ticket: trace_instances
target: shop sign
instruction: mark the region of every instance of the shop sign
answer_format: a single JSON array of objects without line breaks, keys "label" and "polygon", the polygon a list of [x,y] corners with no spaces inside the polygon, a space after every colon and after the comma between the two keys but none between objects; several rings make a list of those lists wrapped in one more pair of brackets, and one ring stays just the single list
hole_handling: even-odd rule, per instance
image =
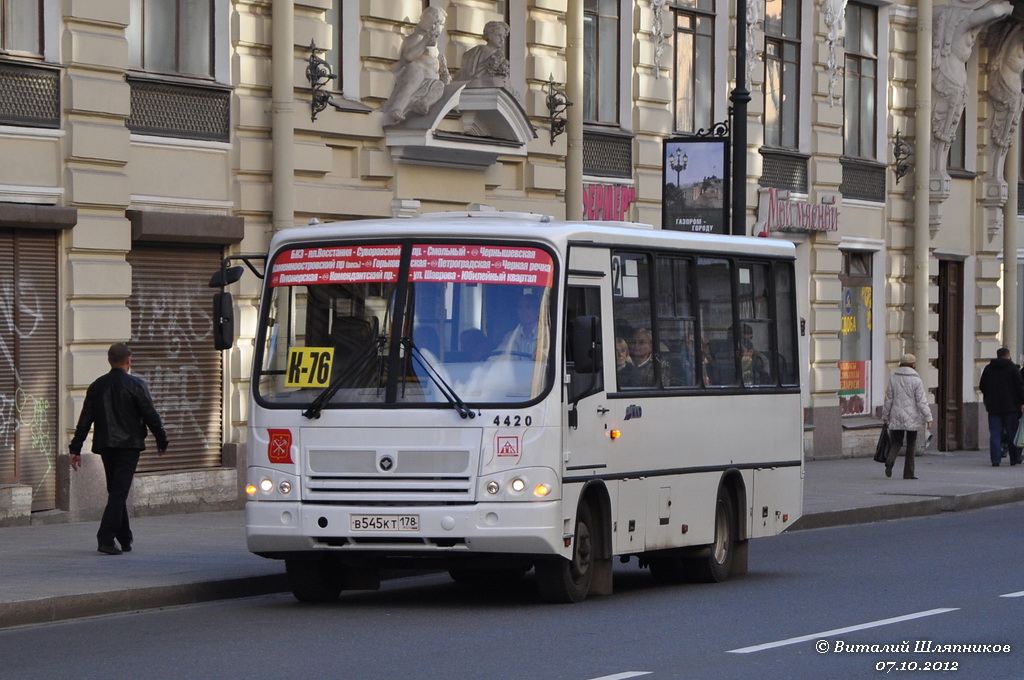
[{"label": "shop sign", "polygon": [[773,188],[762,188],[759,192],[760,196],[758,210],[759,221],[755,224],[754,231],[758,236],[768,236],[772,231],[791,232],[837,231],[839,211],[837,205],[827,203],[813,204],[793,200],[790,191]]},{"label": "shop sign", "polygon": [[636,200],[636,188],[631,186],[590,184],[583,186],[583,220],[625,221],[626,214],[630,207]]}]

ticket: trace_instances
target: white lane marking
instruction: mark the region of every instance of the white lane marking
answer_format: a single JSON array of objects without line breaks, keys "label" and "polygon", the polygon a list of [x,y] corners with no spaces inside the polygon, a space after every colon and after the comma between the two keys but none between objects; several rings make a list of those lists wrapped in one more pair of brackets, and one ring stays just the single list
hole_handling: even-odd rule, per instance
[{"label": "white lane marking", "polygon": [[1011,598],[1024,597],[1024,591],[1020,591],[1020,592],[1011,593],[1000,595],[1000,597],[1005,598]]},{"label": "white lane marking", "polygon": [[857,625],[838,629],[831,630],[754,646],[731,650],[726,653],[745,654],[820,639],[848,633],[892,624],[915,619],[956,611],[959,608],[939,608],[926,611]]},{"label": "white lane marking", "polygon": [[619,673],[614,675],[602,676],[598,678],[593,678],[590,680],[627,680],[627,679],[650,674],[653,672],[635,671],[629,671],[627,672]]}]

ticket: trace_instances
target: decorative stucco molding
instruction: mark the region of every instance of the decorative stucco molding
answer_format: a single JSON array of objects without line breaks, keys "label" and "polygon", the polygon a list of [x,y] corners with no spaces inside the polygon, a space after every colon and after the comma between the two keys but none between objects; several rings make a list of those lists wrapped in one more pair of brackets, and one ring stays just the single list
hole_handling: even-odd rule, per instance
[{"label": "decorative stucco molding", "polygon": [[753,71],[759,58],[759,54],[756,48],[756,31],[764,16],[764,0],[748,0],[746,8],[746,32],[745,36],[746,58],[746,81],[749,89],[754,89],[752,77]]},{"label": "decorative stucco molding", "polygon": [[826,64],[829,76],[828,91],[828,99],[830,106],[834,106],[835,100],[835,92],[839,76],[839,71],[836,50],[836,46],[844,26],[845,14],[847,0],[824,0],[823,5],[824,19],[827,27],[826,42],[828,53]]},{"label": "decorative stucco molding", "polygon": [[661,64],[661,57],[669,48],[669,44],[664,32],[664,19],[668,0],[651,0],[650,7],[653,13],[652,28],[652,36],[654,45],[653,62],[653,75],[655,79],[660,78]]}]

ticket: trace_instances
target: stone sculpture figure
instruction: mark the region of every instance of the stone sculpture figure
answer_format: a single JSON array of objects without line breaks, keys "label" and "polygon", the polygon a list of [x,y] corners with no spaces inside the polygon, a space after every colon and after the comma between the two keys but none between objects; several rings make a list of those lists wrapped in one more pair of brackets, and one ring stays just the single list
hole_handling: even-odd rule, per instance
[{"label": "stone sculpture figure", "polygon": [[969,93],[966,65],[971,56],[979,33],[988,25],[1010,14],[1014,6],[1007,0],[986,0],[971,2],[955,0],[950,4],[935,9],[933,41],[933,107],[931,125],[931,180],[940,180],[944,185],[949,183],[946,162],[952,140],[964,110]]},{"label": "stone sculpture figure", "polygon": [[393,125],[404,121],[410,112],[423,115],[442,97],[445,85],[451,81],[445,60],[437,47],[447,16],[445,10],[435,7],[427,7],[412,33],[403,40],[398,61],[392,69],[396,79],[392,93],[381,109],[385,117],[384,125]]},{"label": "stone sculpture figure", "polygon": [[994,27],[990,33],[991,58],[987,66],[989,77],[986,98],[993,110],[989,118],[990,141],[992,145],[990,177],[993,182],[1004,183],[1004,170],[1005,160],[1015,131],[1020,119],[1024,97],[1022,93],[1022,78],[1024,74],[1024,25],[1012,20],[1006,20]]},{"label": "stone sculpture figure", "polygon": [[455,78],[456,82],[467,81],[467,87],[502,87],[506,85],[509,73],[509,61],[505,55],[505,43],[511,28],[503,21],[491,21],[486,24],[483,30],[483,36],[487,43],[469,49],[463,56],[460,68]]}]

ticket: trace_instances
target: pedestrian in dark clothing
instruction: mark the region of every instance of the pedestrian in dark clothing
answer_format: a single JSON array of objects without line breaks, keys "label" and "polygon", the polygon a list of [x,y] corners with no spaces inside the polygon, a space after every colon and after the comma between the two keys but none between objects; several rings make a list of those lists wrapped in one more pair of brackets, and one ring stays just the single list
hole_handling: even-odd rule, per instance
[{"label": "pedestrian in dark clothing", "polygon": [[932,426],[932,417],[923,383],[915,369],[916,357],[909,353],[903,355],[898,368],[891,376],[886,390],[882,414],[882,419],[888,426],[892,444],[885,465],[885,475],[891,477],[893,467],[906,439],[906,447],[903,474],[903,479],[918,479],[915,475],[915,448],[918,431],[926,428],[930,430]]},{"label": "pedestrian in dark clothing", "polygon": [[[90,430],[95,425],[91,451],[101,456],[104,468],[108,497],[97,535],[99,552],[115,556],[131,551],[133,539],[126,502],[141,453],[145,449],[146,427],[155,435],[159,456],[169,447],[167,437],[145,381],[130,374],[132,352],[125,343],[114,343],[108,350],[109,372],[94,381],[88,388],[74,436],[69,446],[72,469],[79,470],[81,463],[81,449]],[[115,537],[121,547],[114,544]]]},{"label": "pedestrian in dark clothing", "polygon": [[979,387],[982,392],[987,413],[990,436],[990,458],[993,466],[1000,466],[1002,431],[1005,430],[1009,438],[1008,447],[1011,465],[1021,464],[1022,451],[1014,443],[1021,413],[1024,408],[1024,378],[1016,364],[1012,361],[1009,349],[1000,348],[995,359],[991,360],[982,372]]}]

